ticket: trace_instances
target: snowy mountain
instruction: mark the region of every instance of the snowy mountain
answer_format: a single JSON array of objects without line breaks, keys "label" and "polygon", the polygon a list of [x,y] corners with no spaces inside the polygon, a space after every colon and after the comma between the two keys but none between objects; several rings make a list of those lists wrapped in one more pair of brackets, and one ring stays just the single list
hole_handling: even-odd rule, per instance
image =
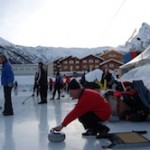
[{"label": "snowy mountain", "polygon": [[90,54],[96,55],[112,49],[115,49],[119,51],[126,52],[135,50],[136,51],[142,51],[146,49],[150,44],[150,25],[146,24],[148,23],[143,23],[140,29],[139,30],[138,34],[129,41],[124,45],[119,46],[116,48],[111,47],[107,46],[106,47],[88,48],[75,48],[49,47],[44,47],[40,46],[36,47],[27,47],[13,44],[1,38],[0,39],[0,53],[4,53],[4,54],[8,55],[9,58],[11,63],[36,63],[40,61],[47,63],[51,62],[58,58],[62,57],[71,56],[69,55],[75,56],[81,58]]},{"label": "snowy mountain", "polygon": [[0,37],[0,46],[12,46],[15,45],[5,40]]},{"label": "snowy mountain", "polygon": [[123,51],[137,51],[141,52],[145,50],[146,48],[150,46],[150,25],[146,24],[148,23],[143,23],[141,27],[138,32],[138,34],[134,36],[131,40],[126,42],[126,44],[118,47],[118,50]]},{"label": "snowy mountain", "polygon": [[11,43],[1,38],[0,39],[0,53],[2,53],[6,54],[9,58],[11,63],[26,63],[24,64],[31,63],[36,63],[40,61],[47,63],[51,62],[58,58],[62,57],[71,56],[69,55],[75,56],[81,58],[89,54],[94,54],[94,55],[102,53],[104,51],[106,51],[112,49],[112,47],[108,47],[92,48],[91,49],[87,48],[67,48],[57,47],[59,48],[51,47],[44,47],[40,46],[36,47],[28,47],[11,44]]}]

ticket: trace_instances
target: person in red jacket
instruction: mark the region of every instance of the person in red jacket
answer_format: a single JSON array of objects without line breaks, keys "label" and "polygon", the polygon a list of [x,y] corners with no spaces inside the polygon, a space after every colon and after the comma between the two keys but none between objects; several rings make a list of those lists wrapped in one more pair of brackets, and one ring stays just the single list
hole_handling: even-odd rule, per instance
[{"label": "person in red jacket", "polygon": [[105,136],[109,132],[109,128],[101,123],[108,120],[110,116],[112,111],[110,106],[108,102],[96,91],[89,89],[85,89],[81,88],[80,84],[74,79],[70,81],[69,86],[69,92],[72,99],[78,99],[78,101],[77,103],[71,112],[66,116],[61,124],[53,128],[52,129],[52,130],[59,131],[61,130],[74,120],[78,118],[81,123],[82,123],[84,127],[87,131],[84,133],[82,133],[83,136],[94,135],[96,135],[97,138],[101,138]]},{"label": "person in red jacket", "polygon": [[66,78],[65,82],[66,86],[66,92],[68,92],[69,88],[68,87],[70,80],[70,76],[69,75],[65,75],[65,80]]}]

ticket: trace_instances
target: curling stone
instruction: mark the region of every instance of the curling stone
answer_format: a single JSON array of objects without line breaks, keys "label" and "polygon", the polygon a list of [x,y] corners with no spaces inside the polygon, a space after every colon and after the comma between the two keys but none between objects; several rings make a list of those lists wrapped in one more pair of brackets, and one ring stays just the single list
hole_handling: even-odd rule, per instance
[{"label": "curling stone", "polygon": [[55,131],[50,131],[50,133],[48,135],[48,140],[51,142],[60,142],[64,141],[66,136],[65,135],[64,133]]}]

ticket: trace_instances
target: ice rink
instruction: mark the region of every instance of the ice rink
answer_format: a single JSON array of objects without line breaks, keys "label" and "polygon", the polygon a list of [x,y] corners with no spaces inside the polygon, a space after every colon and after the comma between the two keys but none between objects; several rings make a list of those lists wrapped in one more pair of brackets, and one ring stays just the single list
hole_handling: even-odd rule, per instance
[{"label": "ice rink", "polygon": [[[101,145],[106,145],[110,144],[110,141],[106,139],[96,139],[94,136],[90,137],[82,137],[82,132],[85,132],[81,124],[76,120],[70,124],[65,128],[61,131],[66,134],[66,138],[64,142],[56,143],[49,142],[47,137],[49,132],[51,128],[55,126],[61,122],[66,114],[74,107],[76,101],[72,101],[70,97],[66,93],[65,97],[61,97],[61,100],[50,100],[51,94],[48,94],[48,103],[39,105],[38,102],[40,101],[38,97],[30,97],[23,106],[22,102],[29,96],[33,94],[30,88],[22,88],[22,91],[19,91],[18,95],[14,95],[12,91],[12,99],[14,111],[14,116],[3,116],[2,113],[3,109],[0,110],[0,150],[98,150],[103,149]],[[143,135],[150,139],[150,121],[137,123],[135,122],[120,121],[118,122],[105,122],[111,128],[110,132],[119,132],[137,130],[145,130],[149,132]],[[150,149],[150,145],[146,147],[140,147],[128,148],[131,149],[137,149],[141,150]],[[3,108],[3,93],[1,87],[0,93],[1,97],[0,98],[0,104]]]}]

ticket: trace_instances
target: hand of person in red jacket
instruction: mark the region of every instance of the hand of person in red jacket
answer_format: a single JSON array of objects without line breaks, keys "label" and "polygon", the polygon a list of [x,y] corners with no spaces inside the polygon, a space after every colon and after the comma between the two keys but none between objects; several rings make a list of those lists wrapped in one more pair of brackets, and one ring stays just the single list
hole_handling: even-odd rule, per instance
[{"label": "hand of person in red jacket", "polygon": [[52,130],[59,131],[61,131],[64,126],[61,124],[53,128],[52,129]]}]

